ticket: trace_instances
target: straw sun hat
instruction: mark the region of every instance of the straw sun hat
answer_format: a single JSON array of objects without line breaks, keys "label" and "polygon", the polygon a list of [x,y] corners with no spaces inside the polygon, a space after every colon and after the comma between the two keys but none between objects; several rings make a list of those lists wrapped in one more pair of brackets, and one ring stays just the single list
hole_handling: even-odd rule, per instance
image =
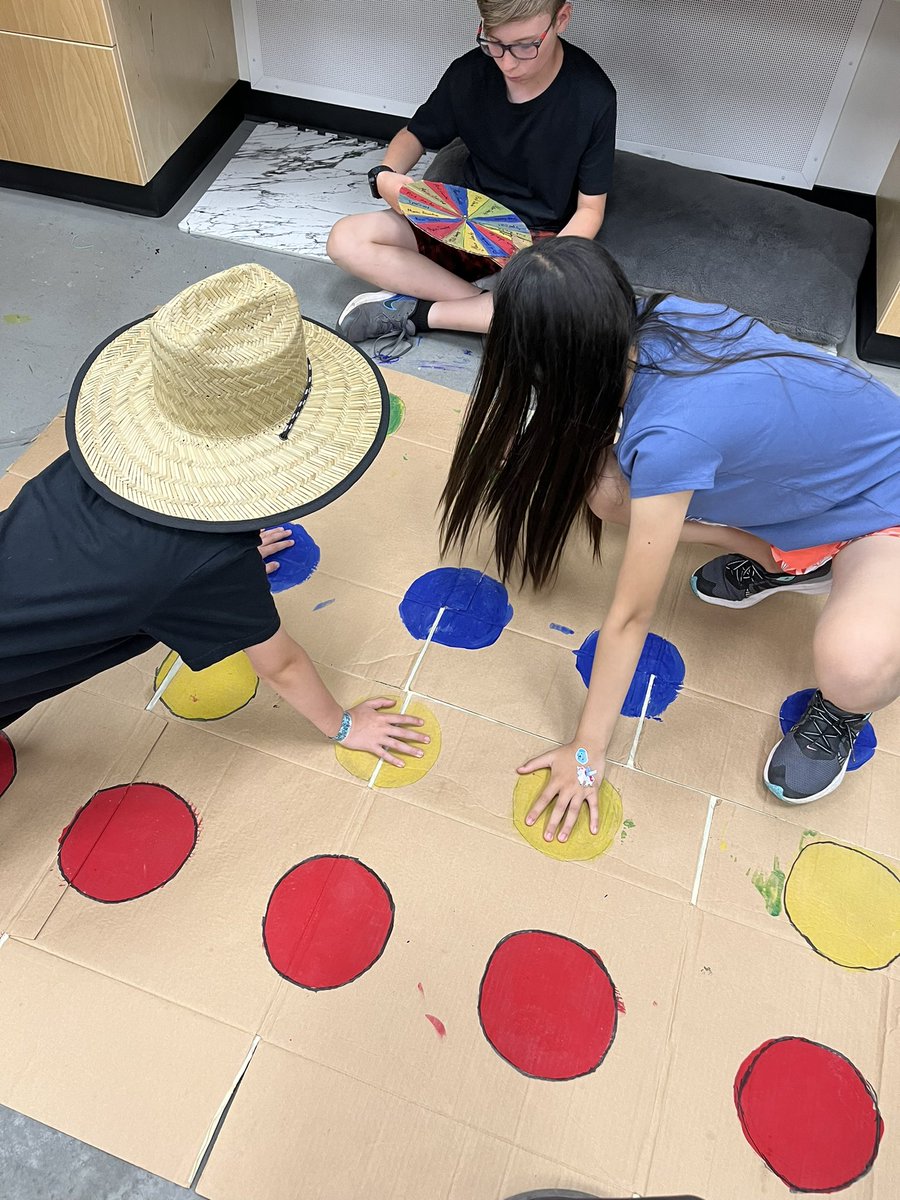
[{"label": "straw sun hat", "polygon": [[91,354],[73,383],[65,425],[70,453],[87,483],[114,505],[156,523],[183,528],[226,531],[253,530],[314,511],[339,496],[365,472],[383,443],[389,416],[389,396],[379,371],[363,353],[332,331],[301,316],[297,298],[289,285],[260,265],[245,263],[205,279],[186,289],[152,315],[117,331]]}]

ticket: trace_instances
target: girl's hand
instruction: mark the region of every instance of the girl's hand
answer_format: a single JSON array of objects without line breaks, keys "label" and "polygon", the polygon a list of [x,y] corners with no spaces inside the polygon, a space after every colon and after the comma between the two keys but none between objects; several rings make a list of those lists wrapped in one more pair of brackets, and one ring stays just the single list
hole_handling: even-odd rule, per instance
[{"label": "girl's hand", "polygon": [[422,726],[424,722],[420,717],[379,710],[394,709],[396,701],[383,697],[366,700],[349,710],[352,720],[350,733],[342,744],[349,749],[370,752],[395,767],[404,767],[405,763],[397,757],[398,753],[422,758],[423,752],[414,743],[429,744],[430,736],[412,731],[414,727]]},{"label": "girl's hand", "polygon": [[524,775],[548,768],[550,772],[549,781],[526,816],[526,824],[532,826],[547,808],[553,805],[544,835],[545,841],[552,841],[559,830],[558,839],[561,843],[567,841],[575,825],[583,804],[588,803],[591,834],[597,834],[599,829],[598,791],[605,771],[605,759],[589,759],[587,766],[597,773],[594,784],[586,787],[579,783],[576,752],[579,748],[575,743],[571,743],[532,759],[518,768],[518,773]]},{"label": "girl's hand", "polygon": [[294,541],[290,530],[282,527],[260,530],[260,539],[259,552],[265,563],[265,569],[268,576],[279,569],[280,564],[275,561],[266,561],[272,556],[293,546]]}]

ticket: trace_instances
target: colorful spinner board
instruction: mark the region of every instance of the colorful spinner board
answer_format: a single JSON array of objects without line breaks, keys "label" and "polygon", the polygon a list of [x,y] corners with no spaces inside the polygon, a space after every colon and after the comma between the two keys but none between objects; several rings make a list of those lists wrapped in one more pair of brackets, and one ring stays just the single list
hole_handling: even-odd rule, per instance
[{"label": "colorful spinner board", "polygon": [[402,188],[399,199],[401,211],[413,225],[437,240],[457,249],[491,258],[505,258],[532,244],[531,235],[522,221],[506,207],[479,192],[450,184],[424,182]]}]

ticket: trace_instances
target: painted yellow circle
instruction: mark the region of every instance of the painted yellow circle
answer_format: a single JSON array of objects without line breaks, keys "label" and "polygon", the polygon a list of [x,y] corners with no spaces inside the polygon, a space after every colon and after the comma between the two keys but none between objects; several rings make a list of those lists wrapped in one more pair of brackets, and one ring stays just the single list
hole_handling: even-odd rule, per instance
[{"label": "painted yellow circle", "polygon": [[555,859],[570,861],[587,861],[600,856],[609,849],[623,821],[623,808],[620,793],[604,778],[599,793],[599,832],[595,835],[590,833],[588,807],[583,805],[574,828],[566,842],[560,842],[557,837],[551,842],[544,841],[544,835],[552,810],[551,805],[532,826],[525,825],[525,818],[549,779],[549,771],[545,769],[518,778],[513,797],[513,818],[516,829],[532,847]]},{"label": "painted yellow circle", "polygon": [[[439,756],[441,747],[441,731],[437,719],[431,710],[419,701],[412,700],[406,708],[406,714],[422,718],[425,725],[416,727],[417,731],[430,737],[430,743],[421,747],[425,754],[420,758],[402,755],[406,765],[399,769],[387,763],[382,764],[374,783],[376,788],[397,788],[415,783],[429,772]],[[350,774],[368,782],[379,760],[375,755],[367,752],[350,750],[336,744],[335,752],[338,761]],[[394,709],[398,708],[399,701],[395,701]]]},{"label": "painted yellow circle", "polygon": [[795,861],[785,884],[784,907],[791,923],[819,954],[839,965],[855,969],[877,970],[884,968],[900,954],[900,880],[889,867],[861,850],[827,841],[810,843],[803,848]]},{"label": "painted yellow circle", "polygon": [[[188,720],[218,720],[245,706],[256,694],[259,681],[246,655],[240,652],[198,672],[193,671],[186,665],[182,665],[166,689],[161,699],[166,708],[175,715]],[[173,652],[168,655],[156,671],[154,687],[158,688],[177,657]]]}]

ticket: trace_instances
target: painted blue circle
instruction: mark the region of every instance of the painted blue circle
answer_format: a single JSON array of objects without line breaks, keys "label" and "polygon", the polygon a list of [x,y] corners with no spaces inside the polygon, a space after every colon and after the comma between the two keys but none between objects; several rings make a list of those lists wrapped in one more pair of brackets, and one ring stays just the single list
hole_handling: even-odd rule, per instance
[{"label": "painted blue circle", "polygon": [[441,609],[445,609],[431,639],[436,643],[457,648],[478,649],[493,645],[513,616],[506,589],[500,582],[470,568],[443,567],[433,570],[417,578],[407,590],[399,606],[400,615],[405,627],[413,637],[424,640],[429,636]]},{"label": "painted blue circle", "polygon": [[[680,653],[672,643],[650,632],[646,638],[637,667],[621,710],[622,716],[639,717],[643,711],[650,675],[654,675],[654,683],[647,707],[646,716],[657,719],[675,699],[680,691],[685,679],[685,665]],[[577,670],[585,686],[589,685],[599,633],[596,629],[587,636],[579,649],[574,652]]]},{"label": "painted blue circle", "polygon": [[[787,734],[804,714],[815,689],[805,689],[788,696],[781,706],[779,720],[783,734]],[[848,770],[852,771],[858,769],[872,758],[877,747],[877,738],[871,723],[867,721],[858,734],[849,759]]]},{"label": "painted blue circle", "polygon": [[309,579],[319,565],[320,559],[320,548],[300,524],[290,523],[282,527],[290,532],[295,545],[271,557],[279,563],[279,569],[269,577],[271,592],[277,593],[298,585]]}]

